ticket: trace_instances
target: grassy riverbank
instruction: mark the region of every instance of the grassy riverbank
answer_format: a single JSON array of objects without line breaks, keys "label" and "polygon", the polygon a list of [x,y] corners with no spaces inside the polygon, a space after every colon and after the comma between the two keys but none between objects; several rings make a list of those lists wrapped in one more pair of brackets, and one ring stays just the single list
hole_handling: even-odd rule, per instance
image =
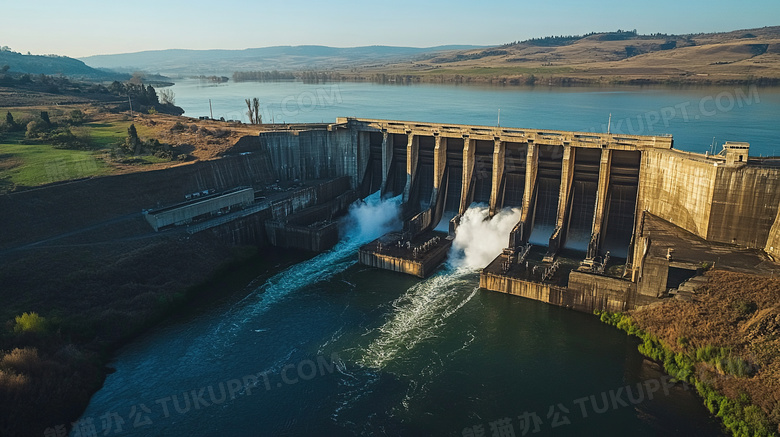
[{"label": "grassy riverbank", "polygon": [[659,304],[641,308],[625,314],[600,312],[601,320],[643,340],[638,349],[644,355],[663,364],[667,373],[679,380],[695,386],[709,411],[721,419],[725,427],[735,436],[764,436],[777,435],[780,431],[780,306],[780,279],[719,271],[708,272],[708,283],[698,290],[691,302],[670,299]]}]

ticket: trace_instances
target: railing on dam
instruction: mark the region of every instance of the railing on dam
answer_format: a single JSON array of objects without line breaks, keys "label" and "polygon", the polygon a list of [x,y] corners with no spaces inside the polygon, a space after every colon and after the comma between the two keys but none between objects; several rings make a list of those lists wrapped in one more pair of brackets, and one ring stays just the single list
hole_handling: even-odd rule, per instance
[{"label": "railing on dam", "polygon": [[659,149],[672,149],[673,139],[671,135],[647,136],[549,130],[511,128],[498,126],[494,127],[487,126],[413,122],[409,121],[339,117],[335,126],[356,126],[360,130],[361,125],[367,128],[397,134],[409,134],[430,136],[437,135],[456,138],[467,137],[474,139],[479,139],[526,143],[530,142],[540,145],[566,145],[574,147],[642,149],[650,148]]}]

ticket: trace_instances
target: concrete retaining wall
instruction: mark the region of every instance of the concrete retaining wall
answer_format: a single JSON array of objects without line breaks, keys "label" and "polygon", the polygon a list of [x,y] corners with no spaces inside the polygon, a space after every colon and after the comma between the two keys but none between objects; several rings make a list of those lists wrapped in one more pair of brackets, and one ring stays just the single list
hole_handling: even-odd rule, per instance
[{"label": "concrete retaining wall", "polygon": [[631,282],[576,272],[571,272],[569,279],[569,289],[544,283],[532,282],[484,272],[480,274],[480,287],[490,290],[519,296],[585,312],[592,313],[595,309],[612,311],[614,312],[627,310],[631,287]]},{"label": "concrete retaining wall", "polygon": [[643,154],[640,175],[639,210],[647,210],[651,213],[691,232],[705,239],[709,228],[710,209],[717,169],[712,163],[693,160],[681,153],[673,151],[644,150]]},{"label": "concrete retaining wall", "polygon": [[260,247],[264,247],[270,245],[266,236],[265,223],[270,217],[270,209],[265,209],[256,213],[215,227],[210,229],[213,234],[219,239],[225,243],[233,246],[244,245],[255,245]]},{"label": "concrete retaining wall", "polygon": [[296,212],[309,207],[327,202],[342,194],[349,189],[350,183],[350,179],[345,176],[318,185],[314,187],[310,187],[296,191],[293,195],[285,199],[275,202],[271,205],[272,215],[273,219],[278,220],[286,217]]},{"label": "concrete retaining wall", "polygon": [[265,225],[265,230],[269,243],[277,247],[306,250],[316,252],[320,252],[328,249],[332,247],[338,242],[339,234],[338,223],[334,222],[330,222],[318,227],[300,226],[274,220],[268,220]]},{"label": "concrete retaining wall", "polygon": [[717,176],[714,182],[714,188],[707,240],[736,244],[747,247],[763,249],[776,218],[780,201],[780,171],[775,168],[744,166],[735,168],[719,166],[717,170]]},{"label": "concrete retaining wall", "polygon": [[354,129],[338,128],[331,131],[323,129],[294,131],[266,132],[260,133],[260,142],[269,152],[273,166],[279,178],[288,181],[317,179],[349,175],[351,187],[356,188],[361,181],[366,169],[370,152],[368,135],[361,135]]},{"label": "concrete retaining wall", "polygon": [[446,240],[441,244],[428,252],[422,257],[415,259],[411,259],[379,253],[375,249],[376,242],[370,243],[360,248],[359,253],[359,263],[374,267],[412,275],[424,278],[432,274],[441,264],[446,258],[451,246],[451,240]]},{"label": "concrete retaining wall", "polygon": [[765,247],[765,251],[770,255],[776,260],[780,260],[780,211],[779,209],[773,225],[770,230],[768,238]]}]

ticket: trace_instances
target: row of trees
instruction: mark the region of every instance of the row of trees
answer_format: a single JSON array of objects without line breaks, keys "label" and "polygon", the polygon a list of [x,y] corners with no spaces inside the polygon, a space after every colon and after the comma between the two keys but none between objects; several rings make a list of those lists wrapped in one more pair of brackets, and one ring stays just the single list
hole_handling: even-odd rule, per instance
[{"label": "row of trees", "polygon": [[60,148],[85,149],[92,147],[91,137],[88,129],[80,126],[86,119],[85,115],[80,109],[75,109],[60,117],[56,122],[52,120],[48,111],[41,111],[37,117],[26,117],[20,120],[14,118],[10,111],[6,114],[4,122],[0,123],[0,132],[24,132],[26,141],[44,141]]},{"label": "row of trees", "polygon": [[262,124],[262,116],[259,111],[259,98],[254,98],[252,99],[245,99],[246,105],[247,103],[248,109],[247,114],[249,118],[250,124]]},{"label": "row of trees", "polygon": [[152,85],[144,85],[141,83],[128,82],[124,83],[117,81],[113,81],[108,87],[109,92],[119,97],[129,98],[128,107],[121,105],[120,110],[131,109],[137,112],[159,112],[176,115],[181,115],[184,111],[175,105],[175,95],[173,91],[166,88],[162,89],[158,92]]},{"label": "row of trees", "polygon": [[233,80],[237,82],[248,81],[263,81],[286,80],[292,80],[297,78],[293,72],[280,72],[276,70],[272,71],[260,71],[238,72],[233,72]]},{"label": "row of trees", "polygon": [[120,144],[119,151],[121,154],[129,156],[153,155],[156,157],[166,159],[186,159],[186,154],[181,153],[166,143],[162,143],[156,139],[141,140],[138,135],[137,130],[132,123],[128,128],[128,133],[124,143]]}]

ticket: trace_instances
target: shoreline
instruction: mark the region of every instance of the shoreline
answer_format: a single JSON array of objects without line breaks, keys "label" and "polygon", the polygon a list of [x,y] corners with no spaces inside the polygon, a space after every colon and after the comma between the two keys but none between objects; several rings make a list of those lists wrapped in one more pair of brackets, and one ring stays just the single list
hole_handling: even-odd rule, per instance
[{"label": "shoreline", "polygon": [[377,72],[353,73],[337,71],[315,72],[311,75],[297,74],[295,79],[245,80],[232,80],[236,83],[257,82],[302,82],[308,84],[345,82],[405,85],[416,84],[473,85],[507,86],[532,88],[537,87],[621,87],[625,86],[632,87],[654,86],[678,88],[686,87],[756,86],[770,88],[780,88],[780,78],[768,77],[718,77],[664,76],[660,77],[650,76],[614,75],[610,76],[592,75],[537,75],[524,73],[512,74],[461,74],[442,72],[421,73],[407,72]]},{"label": "shoreline", "polygon": [[[758,354],[754,345],[767,341],[772,342],[771,329],[761,331],[761,335],[748,334],[753,340],[746,340],[745,330],[770,323],[775,308],[767,306],[758,295],[766,292],[767,283],[778,282],[773,278],[761,278],[753,275],[713,271],[708,274],[710,282],[697,292],[698,298],[690,302],[683,302],[673,299],[624,313],[594,312],[602,322],[612,326],[641,341],[638,347],[640,353],[660,366],[666,374],[675,380],[696,388],[696,393],[710,413],[733,435],[768,436],[777,435],[780,428],[776,415],[777,407],[766,410],[777,387],[766,387],[765,380],[773,380],[778,364],[777,351]],[[686,313],[708,313],[708,320],[697,320],[685,317]],[[733,301],[729,291],[735,288],[746,299]],[[741,315],[733,322],[735,308]],[[730,325],[731,329],[723,329],[723,324]],[[670,338],[676,337],[676,342],[670,344]]]},{"label": "shoreline", "polygon": [[[3,417],[0,423],[0,435],[42,435],[46,430],[67,428],[68,432],[85,412],[94,394],[102,388],[108,375],[114,372],[110,362],[116,359],[120,350],[145,335],[151,334],[164,323],[170,323],[205,305],[210,305],[240,293],[254,278],[271,276],[290,265],[304,260],[310,254],[269,248],[259,249],[255,246],[238,246],[227,251],[231,256],[211,265],[211,269],[194,282],[166,293],[153,293],[155,301],[153,306],[139,307],[133,312],[122,312],[130,320],[126,323],[118,323],[122,328],[99,331],[106,323],[91,316],[58,316],[46,311],[39,312],[47,321],[48,331],[43,333],[0,334],[3,344],[0,361],[23,362],[25,368],[42,369],[42,373],[19,373],[23,385],[16,388],[5,385],[6,392],[22,402],[21,407],[11,399],[0,398],[0,404],[6,404],[3,409],[17,412],[13,416]],[[212,250],[216,255],[226,253],[220,242],[212,242],[209,250],[201,244],[193,244],[192,251]],[[52,368],[65,368],[68,374],[79,374],[79,378],[51,372]],[[122,310],[120,302],[95,314]],[[55,399],[45,393],[54,390],[62,395]],[[193,272],[182,271],[180,276],[189,278]],[[42,303],[46,296],[37,296]],[[67,351],[69,355],[63,357],[63,351]],[[204,271],[201,264],[197,269]]]}]

